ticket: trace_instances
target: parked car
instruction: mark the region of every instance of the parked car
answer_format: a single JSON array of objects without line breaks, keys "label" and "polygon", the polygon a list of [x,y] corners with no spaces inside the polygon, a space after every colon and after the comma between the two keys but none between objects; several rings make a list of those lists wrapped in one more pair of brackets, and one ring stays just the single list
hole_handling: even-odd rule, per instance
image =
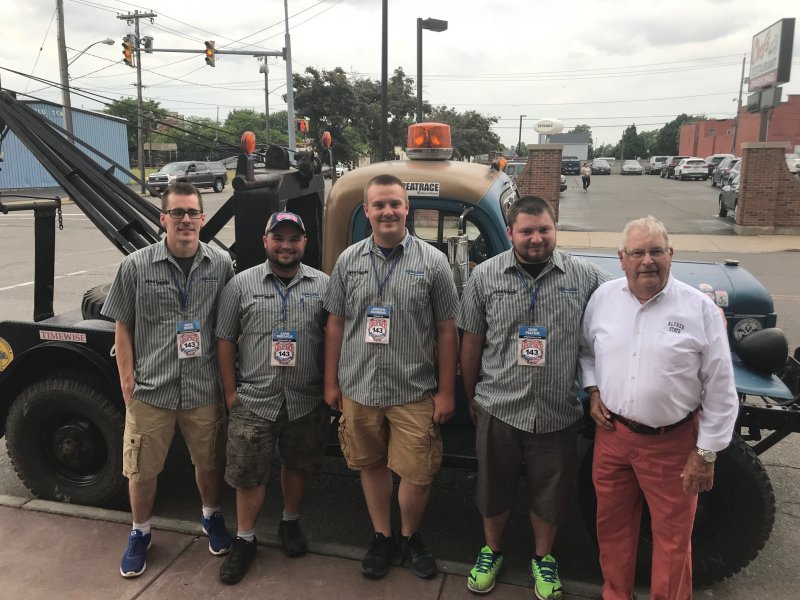
[{"label": "parked car", "polygon": [[683,181],[687,179],[698,179],[707,180],[709,176],[707,166],[704,160],[698,157],[689,157],[681,160],[676,166],[674,170],[674,178]]},{"label": "parked car", "polygon": [[800,174],[800,158],[796,155],[786,155],[786,161],[787,167],[792,174]]},{"label": "parked car", "polygon": [[227,171],[221,162],[201,161],[181,161],[167,164],[157,172],[150,175],[147,179],[150,194],[156,196],[164,191],[170,183],[177,181],[185,181],[191,183],[199,188],[211,188],[216,192],[222,192],[228,180]]},{"label": "parked car", "polygon": [[643,171],[641,164],[636,160],[626,160],[623,164],[621,170],[621,175],[642,175]]},{"label": "parked car", "polygon": [[[507,175],[515,182],[524,170],[527,164],[527,160],[513,160],[508,162],[504,170]],[[567,189],[566,177],[561,173],[560,180],[560,193]]]},{"label": "parked car", "polygon": [[711,176],[714,168],[723,160],[730,157],[736,157],[732,154],[718,153],[705,158],[705,161],[708,166],[708,175]]},{"label": "parked car", "polygon": [[731,166],[730,170],[727,175],[723,179],[721,185],[726,185],[730,183],[735,176],[739,176],[741,172],[743,161],[740,159]]},{"label": "parked car", "polygon": [[731,180],[729,184],[723,186],[719,195],[719,217],[726,217],[729,211],[733,211],[735,217],[738,200],[738,196],[740,176],[738,172]]},{"label": "parked car", "polygon": [[667,160],[662,168],[661,175],[662,178],[672,178],[674,175],[675,168],[681,160],[687,158],[691,158],[688,156],[671,156],[668,161]]},{"label": "parked car", "polygon": [[713,169],[711,177],[711,183],[712,187],[716,187],[718,184],[721,188],[727,181],[730,170],[741,158],[736,157],[728,157],[724,159]]},{"label": "parked car", "polygon": [[611,166],[606,160],[598,158],[593,160],[591,164],[591,173],[594,175],[611,175]]},{"label": "parked car", "polygon": [[670,157],[666,156],[653,156],[649,160],[645,165],[645,173],[652,175],[660,175],[662,168],[664,164]]},{"label": "parked car", "polygon": [[579,160],[563,159],[562,164],[561,173],[564,175],[576,175],[580,173],[581,164]]},{"label": "parked car", "polygon": [[610,167],[614,168],[613,167],[615,164],[616,159],[613,157],[597,157],[593,160],[602,160],[608,163]]}]

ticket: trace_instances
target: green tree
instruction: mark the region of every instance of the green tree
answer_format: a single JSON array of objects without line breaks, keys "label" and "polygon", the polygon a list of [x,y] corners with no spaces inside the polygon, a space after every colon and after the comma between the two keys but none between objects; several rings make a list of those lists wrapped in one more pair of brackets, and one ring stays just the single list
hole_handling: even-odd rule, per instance
[{"label": "green tree", "polygon": [[679,146],[680,132],[681,125],[689,122],[702,121],[708,119],[703,115],[688,115],[684,113],[664,125],[659,132],[656,141],[656,147],[651,154],[677,155]]},{"label": "green tree", "polygon": [[220,135],[221,139],[236,146],[240,144],[241,135],[246,131],[251,131],[255,133],[257,140],[263,140],[266,120],[264,112],[260,113],[252,109],[234,109],[228,114],[222,128],[227,132]]},{"label": "green tree", "polygon": [[589,138],[588,156],[591,157],[594,155],[593,140],[593,136],[591,128],[588,124],[578,124],[572,128],[571,133],[583,133]]},{"label": "green tree", "polygon": [[623,133],[620,143],[620,156],[621,160],[629,159],[633,159],[644,155],[644,144],[637,131],[635,124],[626,128]]},{"label": "green tree", "polygon": [[645,151],[643,156],[648,158],[654,155],[654,148],[656,147],[659,130],[655,129],[657,130],[644,131],[639,134],[644,146]]},{"label": "green tree", "polygon": [[[122,97],[113,101],[104,109],[104,113],[123,118],[127,121],[128,145],[130,153],[136,152],[138,141],[137,133],[138,123],[138,99],[131,97]],[[142,103],[143,123],[143,142],[153,141],[153,136],[158,127],[158,121],[166,116],[167,110],[161,107],[159,101],[147,100]]]},{"label": "green tree", "polygon": [[453,108],[449,108],[445,106],[439,106],[432,109],[431,119],[436,122],[449,124],[451,129],[451,139],[453,147],[453,158],[459,160],[469,160],[474,156],[487,153],[496,150],[500,145],[500,137],[491,130],[491,126],[497,123],[497,117],[483,115],[475,111],[458,112]]}]

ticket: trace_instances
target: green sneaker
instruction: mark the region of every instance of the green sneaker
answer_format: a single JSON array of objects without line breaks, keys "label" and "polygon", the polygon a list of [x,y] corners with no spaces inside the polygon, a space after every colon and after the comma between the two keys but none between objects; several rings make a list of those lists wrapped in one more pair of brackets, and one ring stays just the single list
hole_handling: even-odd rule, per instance
[{"label": "green sneaker", "polygon": [[534,590],[536,597],[540,600],[558,600],[562,598],[562,588],[558,573],[558,568],[557,561],[550,553],[537,562],[536,558],[531,560],[531,574],[534,580]]},{"label": "green sneaker", "polygon": [[467,586],[470,591],[477,593],[484,594],[489,592],[495,587],[495,580],[497,576],[502,569],[504,559],[502,555],[495,555],[489,546],[484,546],[479,553],[475,566],[470,571],[467,581]]}]

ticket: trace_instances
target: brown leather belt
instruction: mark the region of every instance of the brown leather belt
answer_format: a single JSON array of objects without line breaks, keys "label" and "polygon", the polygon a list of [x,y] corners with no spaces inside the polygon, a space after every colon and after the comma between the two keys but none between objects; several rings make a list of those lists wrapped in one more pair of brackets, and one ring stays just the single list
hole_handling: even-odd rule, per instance
[{"label": "brown leather belt", "polygon": [[689,420],[694,416],[694,412],[690,413],[682,419],[672,424],[660,427],[652,427],[626,418],[611,412],[612,419],[624,425],[634,433],[648,435],[656,435],[666,433],[675,429]]}]

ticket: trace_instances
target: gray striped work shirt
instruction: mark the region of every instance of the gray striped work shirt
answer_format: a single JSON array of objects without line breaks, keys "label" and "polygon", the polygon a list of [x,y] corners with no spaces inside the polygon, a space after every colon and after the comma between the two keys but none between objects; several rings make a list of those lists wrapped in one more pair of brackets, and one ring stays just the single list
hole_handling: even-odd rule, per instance
[{"label": "gray striped work shirt", "polygon": [[[565,429],[582,419],[582,408],[576,396],[576,370],[581,330],[581,320],[586,305],[594,290],[611,277],[598,267],[582,259],[555,249],[550,263],[535,280],[519,266],[511,249],[477,266],[470,277],[461,302],[461,308],[457,323],[459,328],[485,338],[481,362],[481,376],[475,391],[475,401],[488,412],[500,420],[518,429],[533,433],[545,433]],[[539,325],[547,328],[545,365],[541,367],[530,367],[516,364],[520,325]],[[535,317],[530,316],[531,296],[519,276],[524,278],[532,293],[538,288],[535,306]]]},{"label": "gray striped work shirt", "polygon": [[[436,389],[435,352],[437,323],[455,318],[458,308],[458,297],[447,259],[443,253],[424,241],[406,233],[406,237],[387,259],[370,237],[351,246],[340,255],[333,270],[324,305],[328,313],[345,318],[344,333],[338,373],[342,394],[366,406],[394,406],[417,402]],[[365,343],[367,306],[380,304],[391,306],[391,314],[388,345]],[[394,264],[394,269],[385,286],[383,301],[378,298],[379,277],[382,282]],[[373,260],[378,278],[373,271]]]},{"label": "gray striped work shirt", "polygon": [[[322,304],[329,277],[322,272],[302,264],[288,287],[273,274],[267,262],[246,270],[234,277],[225,288],[219,302],[216,332],[218,338],[239,344],[239,380],[237,386],[237,401],[264,419],[275,421],[285,402],[290,421],[312,412],[323,400],[324,332],[326,317]],[[270,366],[270,353],[273,329],[288,329],[297,331],[296,363],[294,367]],[[282,301],[275,285],[286,295],[286,323],[282,316]]]},{"label": "gray striped work shirt", "polygon": [[[233,274],[231,261],[228,255],[201,242],[187,279],[163,241],[130,254],[122,261],[101,313],[123,323],[134,326],[134,398],[157,407],[171,409],[191,409],[221,401],[221,384],[216,363],[214,328],[218,296]],[[202,356],[178,359],[176,325],[181,321],[200,321]],[[188,303],[185,310],[176,281],[187,295]]]}]

